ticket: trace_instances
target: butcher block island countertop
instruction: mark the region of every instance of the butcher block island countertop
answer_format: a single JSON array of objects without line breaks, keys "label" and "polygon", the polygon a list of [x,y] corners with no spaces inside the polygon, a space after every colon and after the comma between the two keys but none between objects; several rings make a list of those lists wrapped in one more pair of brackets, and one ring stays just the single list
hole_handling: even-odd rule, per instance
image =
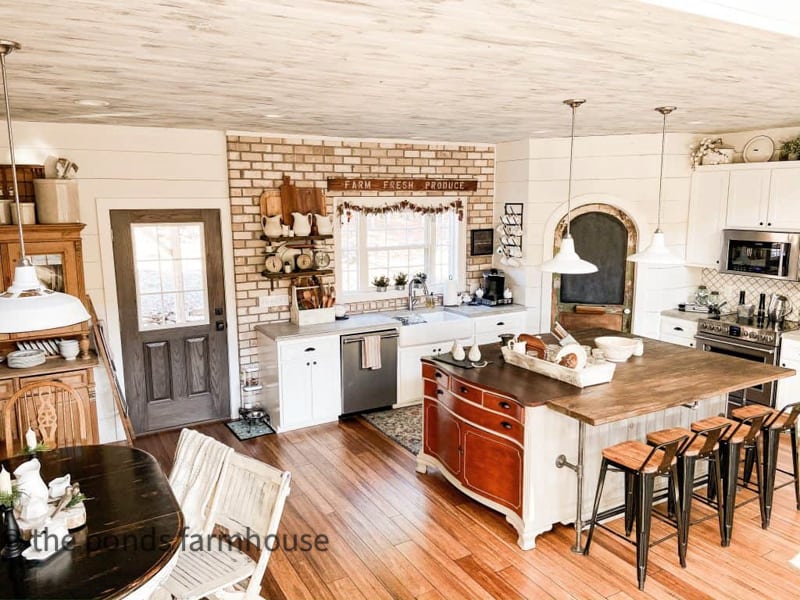
[{"label": "butcher block island countertop", "polygon": [[[726,393],[793,375],[796,371],[645,338],[643,355],[618,364],[611,382],[579,388],[504,362],[498,344],[481,345],[482,355],[490,363],[482,368],[465,369],[441,362],[432,357],[423,358],[421,367],[424,384],[422,449],[417,457],[417,471],[424,474],[430,468],[438,469],[452,485],[477,501],[501,513],[519,534],[518,543],[524,550],[535,547],[535,537],[558,523],[582,523],[581,513],[589,515],[603,448],[625,440],[644,440],[648,432],[671,427],[688,427],[694,421],[726,411]],[[623,486],[607,482],[600,510],[622,504]],[[589,329],[571,332],[581,344],[593,345],[594,337],[622,334],[604,329]]]},{"label": "butcher block island countertop", "polygon": [[[504,362],[501,355],[499,343],[480,347],[484,358],[491,362],[484,368],[465,369],[441,363],[432,359],[423,359],[463,379],[514,398],[524,406],[532,407],[547,404],[549,408],[594,426],[643,415],[794,375],[795,370],[753,362],[642,337],[645,351],[641,357],[631,357],[627,362],[617,364],[612,382],[583,388],[573,386]],[[596,328],[571,332],[580,343],[593,346],[595,337],[607,335],[625,335],[609,330]]]}]

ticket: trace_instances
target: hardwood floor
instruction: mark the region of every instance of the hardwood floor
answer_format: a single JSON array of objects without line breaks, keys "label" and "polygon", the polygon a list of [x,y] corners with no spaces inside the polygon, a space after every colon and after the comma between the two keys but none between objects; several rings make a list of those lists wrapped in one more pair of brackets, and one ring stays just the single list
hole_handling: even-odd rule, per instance
[{"label": "hardwood floor", "polygon": [[[674,538],[652,548],[645,592],[637,590],[634,547],[600,530],[596,533],[590,557],[572,554],[573,530],[563,525],[537,538],[537,549],[522,552],[516,545],[514,531],[500,515],[476,503],[451,487],[439,473],[417,475],[413,456],[360,419],[258,438],[245,442],[238,441],[222,423],[201,426],[197,429],[230,445],[236,450],[292,472],[292,488],[278,534],[324,534],[329,538],[328,551],[274,551],[262,584],[265,599],[420,599],[495,598],[508,599],[571,598],[590,599],[665,598],[712,599],[797,598],[800,594],[800,512],[796,511],[792,486],[777,490],[770,529],[762,531],[757,501],[737,509],[731,547],[721,548],[715,519],[691,527],[686,570],[679,566]],[[135,445],[154,454],[168,472],[179,433],[175,430],[140,438]],[[780,465],[789,465],[788,443],[781,447]]]}]

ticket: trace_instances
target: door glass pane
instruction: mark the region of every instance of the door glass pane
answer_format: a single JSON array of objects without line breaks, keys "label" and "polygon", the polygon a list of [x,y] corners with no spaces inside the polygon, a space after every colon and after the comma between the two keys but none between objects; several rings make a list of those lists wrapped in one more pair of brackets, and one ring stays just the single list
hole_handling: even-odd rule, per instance
[{"label": "door glass pane", "polygon": [[42,254],[40,255],[29,255],[28,257],[35,267],[37,276],[40,282],[48,289],[58,292],[64,292],[63,257],[61,254]]},{"label": "door glass pane", "polygon": [[140,330],[148,330],[209,323],[207,284],[205,268],[204,228],[202,223],[131,224],[136,282],[137,304]]}]

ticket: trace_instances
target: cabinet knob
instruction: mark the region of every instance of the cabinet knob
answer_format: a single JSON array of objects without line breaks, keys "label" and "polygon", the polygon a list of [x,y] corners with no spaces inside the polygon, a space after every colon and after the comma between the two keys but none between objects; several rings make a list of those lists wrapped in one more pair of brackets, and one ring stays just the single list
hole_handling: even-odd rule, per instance
[{"label": "cabinet knob", "polygon": [[759,225],[762,226],[765,224],[763,222],[759,222]]},{"label": "cabinet knob", "polygon": [[444,394],[443,390],[439,389],[437,389],[436,392],[436,394],[440,396]]},{"label": "cabinet knob", "polygon": [[462,386],[460,389],[461,393],[465,394],[469,392],[469,389],[466,387]]},{"label": "cabinet knob", "polygon": [[304,350],[306,352],[312,352],[316,350],[314,347],[309,347]]},{"label": "cabinet knob", "polygon": [[506,324],[502,321],[496,323],[496,326],[503,326]]},{"label": "cabinet knob", "polygon": [[435,374],[435,378],[441,378],[442,376],[442,374],[440,372],[436,371]]},{"label": "cabinet knob", "polygon": [[313,361],[312,365],[313,363],[313,365],[317,365],[317,361]]},{"label": "cabinet knob", "polygon": [[768,221],[767,226],[771,226],[772,225],[770,221],[769,223]]},{"label": "cabinet knob", "polygon": [[512,425],[508,422],[506,421],[502,421],[500,424],[503,428],[507,429],[511,429],[512,427]]},{"label": "cabinet knob", "polygon": [[784,363],[781,364],[782,367],[786,367],[786,364]]},{"label": "cabinet knob", "polygon": [[504,409],[510,409],[511,407],[511,405],[507,402],[503,401],[499,403],[499,406]]},{"label": "cabinet knob", "polygon": [[307,361],[306,366],[310,366],[310,362],[308,362]]},{"label": "cabinet knob", "polygon": [[684,329],[683,328],[679,326],[675,326],[674,328],[673,326],[673,330],[678,331],[684,331]]}]

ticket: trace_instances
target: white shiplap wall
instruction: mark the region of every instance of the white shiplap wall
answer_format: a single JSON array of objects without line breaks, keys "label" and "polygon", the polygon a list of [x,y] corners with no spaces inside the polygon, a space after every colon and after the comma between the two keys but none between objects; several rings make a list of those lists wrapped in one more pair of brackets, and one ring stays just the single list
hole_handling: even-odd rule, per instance
[{"label": "white shiplap wall", "polygon": [[[225,135],[219,131],[92,125],[14,122],[16,157],[18,164],[47,164],[54,157],[65,157],[80,165],[78,174],[81,221],[86,224],[83,234],[84,265],[87,290],[101,319],[107,319],[112,350],[117,357],[121,357],[121,351],[115,306],[107,310],[107,295],[115,296],[114,283],[104,280],[103,272],[113,272],[113,256],[102,253],[98,225],[98,202],[121,199],[127,208],[136,208],[140,202],[151,204],[155,198],[167,209],[172,200],[187,202],[216,200],[227,208],[228,202]],[[110,395],[98,389],[98,405],[102,442],[114,438],[113,413]],[[9,163],[7,138],[4,134],[0,138],[0,163]],[[223,235],[230,230],[229,223],[222,222]]]},{"label": "white shiplap wall", "polygon": [[[529,139],[497,144],[496,197],[496,222],[505,202],[525,202],[524,264],[519,268],[502,267],[512,281],[515,297],[539,315],[538,330],[548,329],[550,305],[549,300],[551,277],[537,269],[542,261],[552,256],[553,232],[558,221],[566,212],[566,202],[569,159],[569,138]],[[594,202],[605,202],[622,208],[633,218],[639,229],[641,247],[648,245],[657,221],[658,182],[661,138],[659,134],[581,137],[576,139],[572,190],[573,206]],[[638,266],[633,331],[641,335],[657,337],[660,311],[684,300],[700,281],[700,270],[680,267],[654,269]],[[664,173],[662,224],[668,243],[678,255],[683,255],[686,241],[690,179],[688,148],[697,136],[670,133],[667,137]]]}]

